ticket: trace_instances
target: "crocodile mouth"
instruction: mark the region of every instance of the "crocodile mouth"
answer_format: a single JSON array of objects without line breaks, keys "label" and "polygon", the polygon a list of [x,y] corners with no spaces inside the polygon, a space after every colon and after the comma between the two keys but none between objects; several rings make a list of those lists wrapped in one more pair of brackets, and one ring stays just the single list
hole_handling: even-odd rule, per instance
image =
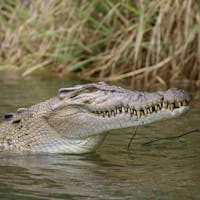
[{"label": "crocodile mouth", "polygon": [[151,105],[147,106],[144,108],[138,109],[140,110],[133,108],[135,107],[126,106],[122,104],[111,109],[99,110],[93,110],[92,113],[99,117],[107,118],[114,117],[115,117],[122,114],[128,114],[132,117],[134,116],[139,119],[139,118],[160,112],[164,112],[169,111],[172,113],[177,110],[179,109],[183,111],[183,108],[189,108],[189,102],[188,100],[169,102],[164,100],[164,101]]}]

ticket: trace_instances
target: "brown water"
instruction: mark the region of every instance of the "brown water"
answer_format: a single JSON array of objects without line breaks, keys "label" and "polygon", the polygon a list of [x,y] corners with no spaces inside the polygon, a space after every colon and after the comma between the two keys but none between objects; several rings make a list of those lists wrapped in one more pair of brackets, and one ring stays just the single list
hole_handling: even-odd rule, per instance
[{"label": "brown water", "polygon": [[[200,199],[200,133],[194,133],[179,139],[173,140],[164,140],[153,144],[149,146],[142,146],[143,143],[159,137],[173,136],[196,128],[200,129],[200,101],[194,100],[192,104],[192,108],[190,112],[184,116],[178,119],[152,124],[138,129],[136,137],[128,153],[127,146],[132,135],[134,129],[127,129],[111,132],[104,143],[96,154],[81,155],[77,156],[73,155],[49,154],[43,155],[17,155],[0,153],[0,199],[64,199],[83,200],[87,199],[124,200],[128,199],[147,200],[164,200],[196,200]],[[47,80],[34,79],[26,80],[18,80],[6,81],[0,77],[0,115],[2,120],[4,114],[8,112],[14,112],[17,107],[24,107],[46,99],[55,95],[59,87],[73,86],[81,81]]]}]

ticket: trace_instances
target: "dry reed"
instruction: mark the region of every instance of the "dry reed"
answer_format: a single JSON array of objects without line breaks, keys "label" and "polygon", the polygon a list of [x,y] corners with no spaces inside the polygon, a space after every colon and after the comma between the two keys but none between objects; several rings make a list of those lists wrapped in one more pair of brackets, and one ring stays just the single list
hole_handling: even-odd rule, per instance
[{"label": "dry reed", "polygon": [[42,1],[38,0],[33,1],[23,0],[2,0],[0,4],[0,40],[1,44],[0,53],[0,66],[17,66],[24,76],[28,75],[36,71],[44,69],[49,72],[52,71],[60,75],[64,75],[68,72],[74,72],[87,78],[96,78],[100,80],[104,80],[113,81],[125,79],[130,81],[132,85],[141,82],[147,85],[152,85],[156,83],[166,84],[173,83],[178,80],[193,82],[200,86],[200,5],[198,1],[192,0],[182,1],[184,0],[140,0],[136,1],[126,0],[104,0],[82,1],[46,0]]}]

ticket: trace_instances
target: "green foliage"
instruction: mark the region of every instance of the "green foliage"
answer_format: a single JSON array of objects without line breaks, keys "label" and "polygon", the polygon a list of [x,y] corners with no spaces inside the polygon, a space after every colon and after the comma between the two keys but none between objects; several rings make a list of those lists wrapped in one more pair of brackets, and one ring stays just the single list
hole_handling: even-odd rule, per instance
[{"label": "green foliage", "polygon": [[193,0],[184,1],[174,0],[157,0],[153,1],[145,0],[134,1],[126,0],[87,0],[83,1],[61,0],[52,0],[44,1],[36,0],[32,1],[24,0],[2,0],[0,3],[0,39],[1,43],[0,56],[0,66],[17,66],[21,71],[23,75],[28,75],[36,71],[43,69],[49,70],[54,69],[64,74],[70,71],[83,74],[86,77],[97,77],[98,79],[115,80],[127,78],[133,82],[143,81],[147,84],[157,82],[164,83],[168,80],[172,81],[180,77],[189,80],[200,81],[199,66],[200,44],[199,20],[200,16],[199,5]]}]

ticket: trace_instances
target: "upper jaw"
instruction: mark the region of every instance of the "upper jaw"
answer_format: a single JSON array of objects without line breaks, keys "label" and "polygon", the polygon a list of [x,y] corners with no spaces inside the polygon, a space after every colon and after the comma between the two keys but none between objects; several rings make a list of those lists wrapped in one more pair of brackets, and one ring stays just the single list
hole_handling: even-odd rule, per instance
[{"label": "upper jaw", "polygon": [[[163,91],[152,93],[135,92],[127,98],[124,100],[119,101],[115,101],[115,99],[110,98],[110,102],[109,105],[93,106],[90,108],[90,112],[94,113],[96,115],[104,117],[109,117],[117,115],[123,113],[129,113],[130,115],[134,115],[138,118],[142,118],[140,117],[153,113],[155,113],[161,110],[167,110],[172,112],[175,109],[188,106],[189,103],[191,99],[191,95],[187,92],[183,90],[182,90],[174,88],[168,90],[163,92]],[[189,110],[187,109],[179,109],[182,110]]]},{"label": "upper jaw", "polygon": [[80,108],[82,108],[82,112],[87,112],[92,113],[99,116],[114,116],[121,113],[129,113],[138,117],[152,113],[162,109],[172,111],[176,108],[179,108],[183,106],[187,106],[191,99],[191,95],[184,90],[173,88],[166,91],[161,91],[152,93],[132,91],[121,88],[114,86],[110,86],[104,83],[97,83],[93,84],[89,84],[81,86],[77,86],[72,88],[64,88],[59,90],[59,99],[62,101],[59,103],[63,104],[63,100],[70,104],[75,105],[80,105]]}]

